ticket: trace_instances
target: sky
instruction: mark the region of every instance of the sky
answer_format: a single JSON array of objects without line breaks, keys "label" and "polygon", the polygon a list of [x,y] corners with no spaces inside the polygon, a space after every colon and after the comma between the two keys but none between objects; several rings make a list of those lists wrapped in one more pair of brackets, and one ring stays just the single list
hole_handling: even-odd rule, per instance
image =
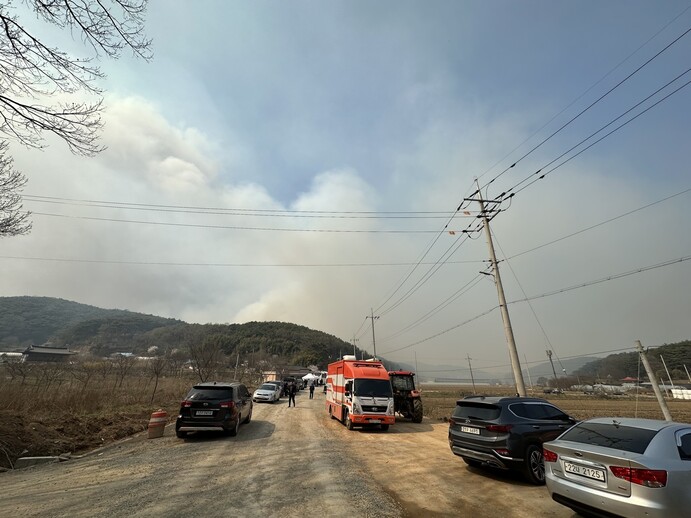
[{"label": "sky", "polygon": [[[633,349],[635,339],[650,347],[691,338],[691,176],[689,172],[691,91],[690,72],[646,101],[649,96],[688,69],[691,37],[691,3],[679,1],[438,1],[228,2],[151,2],[145,28],[153,43],[154,60],[146,62],[125,54],[118,60],[104,61],[105,125],[100,142],[108,149],[92,159],[72,155],[64,144],[48,137],[42,152],[10,144],[16,167],[28,176],[23,207],[33,212],[31,234],[0,240],[0,296],[45,296],[203,323],[290,322],[327,332],[373,353],[372,321],[378,356],[419,364],[452,378],[471,357],[475,369],[509,371],[509,356],[493,277],[489,273],[487,241],[479,218],[478,183],[484,200],[503,200],[490,223],[519,357],[527,365],[544,362],[549,348],[559,359]],[[28,15],[27,24],[74,56],[90,55],[78,37],[39,24]]]}]

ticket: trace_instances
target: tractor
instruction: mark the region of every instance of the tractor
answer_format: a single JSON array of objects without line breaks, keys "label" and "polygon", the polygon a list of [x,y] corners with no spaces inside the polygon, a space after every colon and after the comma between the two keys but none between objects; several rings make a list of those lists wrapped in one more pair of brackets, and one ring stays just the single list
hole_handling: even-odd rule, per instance
[{"label": "tractor", "polygon": [[414,423],[420,423],[423,418],[423,407],[420,392],[416,389],[414,379],[415,373],[408,371],[402,371],[389,371],[390,378],[394,397],[394,409],[395,413],[411,419]]}]

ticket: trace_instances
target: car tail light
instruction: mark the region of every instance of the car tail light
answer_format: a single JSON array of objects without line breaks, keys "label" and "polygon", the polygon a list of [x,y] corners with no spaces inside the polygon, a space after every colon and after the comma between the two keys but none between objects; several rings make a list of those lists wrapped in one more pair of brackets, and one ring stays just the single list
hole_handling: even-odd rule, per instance
[{"label": "car tail light", "polygon": [[549,462],[557,462],[558,458],[557,454],[545,448],[543,448],[543,453],[544,461]]},{"label": "car tail light", "polygon": [[667,480],[667,472],[664,470],[655,470],[636,468],[632,468],[616,466],[610,466],[611,471],[615,477],[623,479],[635,484],[653,488],[665,487]]},{"label": "car tail light", "polygon": [[221,402],[219,406],[221,407],[219,408],[225,408],[234,409],[235,407],[235,402],[233,401],[228,401],[224,402]]},{"label": "car tail light", "polygon": [[181,403],[181,407],[188,408],[192,406],[192,402],[187,400],[183,400]]},{"label": "car tail light", "polygon": [[511,425],[487,425],[486,428],[488,431],[502,433],[508,433],[512,427]]}]

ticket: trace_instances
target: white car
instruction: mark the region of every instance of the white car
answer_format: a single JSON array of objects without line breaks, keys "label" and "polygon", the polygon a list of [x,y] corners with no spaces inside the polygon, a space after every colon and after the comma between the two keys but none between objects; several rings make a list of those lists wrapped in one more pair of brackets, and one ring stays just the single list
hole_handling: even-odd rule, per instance
[{"label": "white car", "polygon": [[265,383],[258,388],[253,394],[253,402],[259,402],[263,401],[273,403],[279,400],[280,396],[280,389],[277,385],[273,384]]}]

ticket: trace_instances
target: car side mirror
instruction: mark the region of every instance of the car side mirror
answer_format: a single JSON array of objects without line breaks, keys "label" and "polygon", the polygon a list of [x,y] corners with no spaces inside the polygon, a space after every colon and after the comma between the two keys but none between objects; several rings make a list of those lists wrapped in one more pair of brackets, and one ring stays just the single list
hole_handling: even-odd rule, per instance
[{"label": "car side mirror", "polygon": [[344,394],[347,398],[348,397],[351,395],[350,391],[345,391]]}]

